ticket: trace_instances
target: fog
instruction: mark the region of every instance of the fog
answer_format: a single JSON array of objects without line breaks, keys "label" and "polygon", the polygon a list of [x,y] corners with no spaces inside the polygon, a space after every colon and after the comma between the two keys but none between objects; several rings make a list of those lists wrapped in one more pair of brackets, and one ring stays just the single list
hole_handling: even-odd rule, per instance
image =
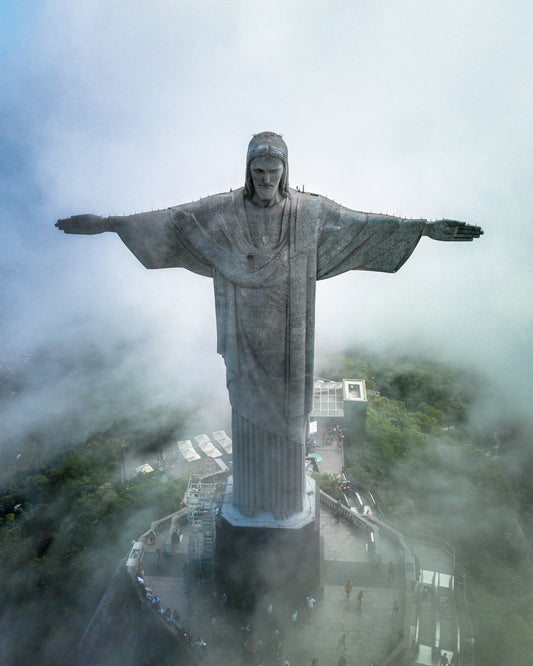
[{"label": "fog", "polygon": [[223,362],[217,355],[212,281],[178,269],[146,271],[114,235],[66,236],[53,227],[56,219],[83,212],[117,215],[166,207],[243,185],[246,146],[253,133],[269,129],[283,134],[289,148],[290,185],[327,196],[353,209],[432,219],[452,218],[483,226],[486,235],[472,243],[438,243],[424,238],[398,275],[353,272],[319,283],[317,297],[316,359],[349,345],[422,354],[486,376],[487,394],[474,415],[484,427],[503,418],[530,423],[532,242],[531,125],[533,46],[528,28],[533,20],[533,8],[526,0],[430,3],[419,0],[329,3],[322,0],[261,3],[203,1],[120,2],[50,0],[38,3],[2,3],[0,179],[1,244],[0,249],[0,369],[6,381],[0,401],[3,460],[11,465],[37,431],[43,438],[43,460],[121,418],[155,406],[188,405],[205,413],[197,418],[217,429],[227,425],[228,411]]},{"label": "fog", "polygon": [[497,402],[502,409],[526,407],[531,366],[529,353],[531,267],[527,256],[533,234],[527,219],[531,201],[529,148],[532,136],[526,113],[533,93],[528,73],[533,49],[524,28],[533,11],[524,3],[453,2],[437,8],[424,2],[380,3],[357,7],[342,2],[333,9],[325,2],[272,2],[267,8],[235,2],[135,4],[90,2],[45,2],[31,12],[15,4],[2,5],[1,16],[8,29],[2,39],[2,112],[6,120],[2,137],[2,367],[21,364],[40,349],[56,360],[71,359],[68,374],[61,362],[32,367],[30,389],[7,404],[6,433],[11,436],[58,413],[85,412],[87,376],[76,376],[76,355],[103,354],[106,379],[98,369],[90,379],[99,390],[114,393],[113,411],[121,410],[116,388],[128,383],[125,403],[151,404],[184,394],[200,396],[201,401],[225,400],[223,364],[215,352],[215,327],[211,281],[176,269],[147,272],[114,236],[69,237],[53,229],[55,219],[76,213],[125,214],[184,202],[242,185],[246,145],[252,133],[268,128],[283,134],[290,148],[290,184],[319,192],[355,209],[434,219],[448,217],[482,225],[486,236],[472,244],[443,244],[424,239],[398,275],[351,273],[319,284],[317,300],[317,353],[349,343],[425,351],[447,361],[472,364],[497,383]]}]

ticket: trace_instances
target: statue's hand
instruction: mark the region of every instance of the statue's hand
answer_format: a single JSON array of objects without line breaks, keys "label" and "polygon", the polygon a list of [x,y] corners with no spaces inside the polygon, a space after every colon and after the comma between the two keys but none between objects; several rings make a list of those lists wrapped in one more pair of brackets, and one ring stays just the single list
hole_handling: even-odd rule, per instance
[{"label": "statue's hand", "polygon": [[82,214],[58,220],[55,226],[60,230],[61,230],[68,234],[98,234],[110,230],[109,220],[100,216],[91,214]]},{"label": "statue's hand", "polygon": [[432,222],[427,222],[423,234],[435,240],[444,241],[471,241],[475,238],[479,238],[483,233],[482,227],[467,224],[463,222],[445,219]]}]

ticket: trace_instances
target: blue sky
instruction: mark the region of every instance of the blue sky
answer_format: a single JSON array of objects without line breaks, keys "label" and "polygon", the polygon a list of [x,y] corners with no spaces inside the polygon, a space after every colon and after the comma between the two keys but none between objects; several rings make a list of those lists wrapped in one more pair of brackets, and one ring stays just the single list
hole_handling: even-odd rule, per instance
[{"label": "blue sky", "polygon": [[[480,415],[491,419],[498,410],[516,409],[527,418],[531,367],[532,130],[531,126],[533,45],[530,36],[533,8],[529,2],[473,0],[430,3],[423,1],[328,2],[320,0],[262,3],[230,1],[56,1],[0,3],[1,53],[0,213],[4,238],[0,251],[0,365],[17,369],[46,350],[48,355],[29,389],[8,403],[3,419],[9,439],[73,413],[80,432],[91,427],[84,404],[107,421],[119,410],[195,396],[216,407],[214,419],[225,419],[224,365],[217,355],[211,281],[179,270],[145,271],[115,236],[69,237],[54,229],[55,219],[77,213],[120,214],[165,207],[242,185],[246,146],[253,133],[268,129],[283,133],[289,147],[290,183],[328,196],[351,208],[414,217],[460,219],[483,226],[486,236],[472,244],[443,244],[424,239],[398,275],[351,273],[319,284],[317,299],[317,356],[349,343],[398,348],[468,365],[485,373],[495,389]],[[76,358],[105,357],[107,365],[89,377],[78,374]],[[142,386],[128,387],[132,378],[142,376]],[[68,370],[57,360],[69,358]]]}]

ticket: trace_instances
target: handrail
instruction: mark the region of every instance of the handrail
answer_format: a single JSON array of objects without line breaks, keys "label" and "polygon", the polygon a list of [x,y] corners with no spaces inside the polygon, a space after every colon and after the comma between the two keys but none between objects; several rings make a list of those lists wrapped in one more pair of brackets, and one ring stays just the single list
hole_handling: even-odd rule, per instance
[{"label": "handrail", "polygon": [[452,569],[455,574],[456,560],[455,548],[443,538],[426,534],[418,533],[404,533],[406,539],[411,542],[416,542],[424,544],[429,544],[437,547],[450,556],[452,560]]},{"label": "handrail", "polygon": [[175,517],[179,519],[180,518],[185,518],[187,514],[187,507],[183,507],[177,511],[170,514],[162,518],[152,522],[150,528],[139,536],[137,540],[139,541],[143,541],[149,536],[151,532],[155,532],[154,528],[158,527],[158,526],[167,521],[171,520]]}]

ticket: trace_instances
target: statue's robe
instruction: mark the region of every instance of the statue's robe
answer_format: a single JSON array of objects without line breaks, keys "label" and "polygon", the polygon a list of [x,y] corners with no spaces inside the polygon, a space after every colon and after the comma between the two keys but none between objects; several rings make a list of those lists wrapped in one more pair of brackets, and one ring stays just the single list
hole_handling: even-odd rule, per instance
[{"label": "statue's robe", "polygon": [[258,237],[252,233],[248,221],[244,196],[242,189],[164,210],[113,219],[113,228],[146,268],[182,267],[214,279],[218,344],[218,352],[223,356],[227,371],[227,383],[232,410],[233,466],[233,503],[245,516],[267,511],[279,517],[298,513],[303,509],[305,444],[308,416],[312,408],[315,301],[315,280],[328,278],[350,270],[394,272],[407,260],[421,237],[425,221],[352,211],[320,196],[292,190],[280,207],[279,223],[272,233]]}]

